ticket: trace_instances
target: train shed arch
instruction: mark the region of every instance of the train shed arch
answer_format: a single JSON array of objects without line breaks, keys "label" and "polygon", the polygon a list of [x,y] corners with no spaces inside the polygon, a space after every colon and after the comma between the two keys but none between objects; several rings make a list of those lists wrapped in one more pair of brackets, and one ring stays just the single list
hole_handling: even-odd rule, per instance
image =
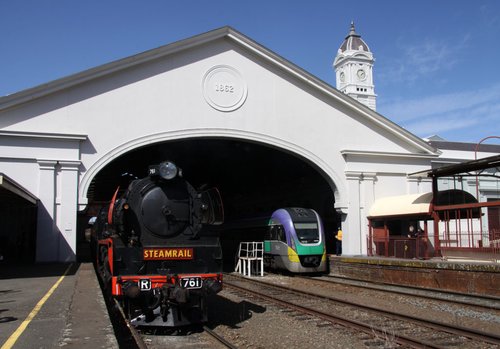
[{"label": "train shed arch", "polygon": [[[147,166],[161,160],[172,160],[183,170],[183,177],[197,188],[215,187],[219,189],[225,208],[225,226],[232,228],[219,227],[226,257],[235,254],[234,247],[241,241],[255,238],[265,230],[237,231],[236,227],[251,218],[258,222],[267,222],[271,214],[278,207],[307,207],[315,209],[322,217],[325,228],[333,232],[340,223],[341,218],[333,206],[340,196],[338,188],[332,180],[334,176],[329,175],[316,163],[305,156],[315,157],[302,148],[292,153],[291,147],[278,147],[275,139],[271,145],[269,139],[263,142],[264,138],[255,136],[244,138],[232,132],[211,132],[211,136],[193,137],[193,133],[186,131],[185,135],[157,135],[145,141],[135,142],[134,146],[127,144],[120,147],[121,151],[117,149],[97,166],[88,171],[88,190],[83,194],[88,201],[86,208],[79,217],[85,222],[110,200],[117,187],[124,190],[133,178],[145,176]],[[328,235],[327,251],[332,252],[334,244],[333,237]]]},{"label": "train shed arch", "polygon": [[121,145],[104,155],[90,167],[80,181],[79,194],[80,209],[84,209],[87,202],[87,195],[89,187],[96,174],[105,167],[112,161],[130,151],[149,145],[171,141],[208,138],[211,139],[236,139],[249,141],[263,144],[274,147],[283,151],[290,152],[314,165],[329,183],[337,201],[342,201],[346,191],[341,180],[341,176],[324,161],[313,153],[295,144],[267,135],[234,130],[221,129],[199,130],[186,130],[148,135],[139,139],[136,139]]}]

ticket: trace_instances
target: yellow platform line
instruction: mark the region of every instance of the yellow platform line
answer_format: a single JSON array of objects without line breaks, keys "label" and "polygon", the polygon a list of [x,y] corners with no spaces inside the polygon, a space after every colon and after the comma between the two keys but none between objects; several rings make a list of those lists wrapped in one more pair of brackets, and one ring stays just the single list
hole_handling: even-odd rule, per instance
[{"label": "yellow platform line", "polygon": [[71,268],[72,264],[70,264],[64,273],[52,287],[36,305],[27,317],[16,330],[2,346],[0,349],[11,349],[16,342],[25,330],[29,324],[42,308],[44,304],[61,283]]}]

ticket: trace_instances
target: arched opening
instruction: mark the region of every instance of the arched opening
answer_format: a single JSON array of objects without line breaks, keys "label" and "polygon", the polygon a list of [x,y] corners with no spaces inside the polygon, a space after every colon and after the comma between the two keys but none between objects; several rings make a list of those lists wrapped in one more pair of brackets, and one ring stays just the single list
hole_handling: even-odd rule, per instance
[{"label": "arched opening", "polygon": [[[334,189],[324,173],[308,160],[290,152],[266,144],[231,138],[189,138],[162,142],[140,147],[124,154],[113,160],[95,175],[88,189],[88,210],[85,217],[92,216],[97,208],[109,202],[118,185],[125,187],[132,177],[145,177],[148,166],[164,160],[174,161],[183,171],[184,178],[197,188],[204,186],[219,188],[223,201],[225,212],[225,220],[228,224],[243,219],[270,216],[273,211],[282,207],[305,207],[315,209],[322,217],[327,234],[334,231],[338,224],[339,218],[334,208]],[[221,243],[226,247],[225,256],[233,253],[234,244],[247,238],[243,233],[239,234],[233,231],[229,234],[225,232],[222,225]],[[327,252],[333,252],[333,237],[327,236]]]}]

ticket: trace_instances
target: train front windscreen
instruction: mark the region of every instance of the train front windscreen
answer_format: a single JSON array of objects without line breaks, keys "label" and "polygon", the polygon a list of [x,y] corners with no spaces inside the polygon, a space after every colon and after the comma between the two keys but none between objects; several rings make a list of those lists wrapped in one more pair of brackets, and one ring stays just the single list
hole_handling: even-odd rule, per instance
[{"label": "train front windscreen", "polygon": [[294,225],[296,231],[297,237],[301,243],[318,243],[319,241],[319,233],[318,224],[314,222],[308,223],[303,223],[295,222]]}]

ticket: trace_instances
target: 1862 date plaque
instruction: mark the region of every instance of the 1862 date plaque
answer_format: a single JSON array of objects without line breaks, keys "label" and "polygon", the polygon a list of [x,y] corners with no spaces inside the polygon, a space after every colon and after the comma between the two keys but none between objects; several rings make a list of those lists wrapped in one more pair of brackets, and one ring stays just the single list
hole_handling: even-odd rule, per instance
[{"label": "1862 date plaque", "polygon": [[204,97],[208,104],[217,110],[226,112],[236,110],[245,102],[247,95],[247,88],[246,83],[240,73],[232,67],[225,65],[219,65],[213,67],[207,71],[203,78],[203,91]]}]

